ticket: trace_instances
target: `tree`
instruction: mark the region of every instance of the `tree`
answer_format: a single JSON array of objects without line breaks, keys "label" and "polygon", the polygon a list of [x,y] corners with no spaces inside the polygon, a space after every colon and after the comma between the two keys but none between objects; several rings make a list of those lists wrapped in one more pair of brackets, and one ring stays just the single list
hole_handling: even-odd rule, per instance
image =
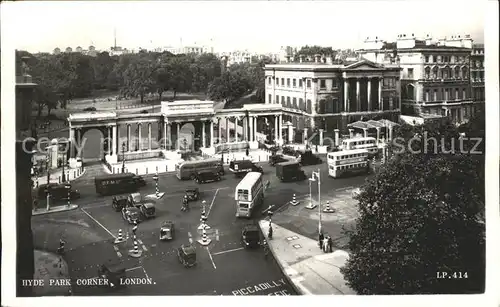
[{"label": "tree", "polygon": [[122,93],[126,95],[136,96],[140,96],[141,102],[143,104],[146,92],[156,91],[156,82],[154,78],[154,73],[160,67],[154,60],[149,57],[147,53],[142,53],[132,60],[123,73],[124,81],[122,89]]},{"label": "tree", "polygon": [[214,80],[209,86],[208,91],[208,95],[210,99],[217,101],[231,102],[241,97],[247,93],[252,90],[252,86],[246,77],[240,73],[234,72],[225,72],[219,77]]},{"label": "tree", "polygon": [[108,52],[102,52],[97,54],[96,58],[92,61],[92,65],[94,73],[94,86],[93,84],[94,89],[102,89],[106,88],[108,82],[108,78],[112,72],[115,65],[115,60],[110,56]]},{"label": "tree", "polygon": [[177,92],[185,91],[189,91],[191,89],[192,81],[192,74],[190,68],[191,60],[189,56],[185,55],[178,55],[170,58],[166,63],[166,69],[169,74],[169,87],[174,93],[173,99],[175,99]]},{"label": "tree", "polygon": [[[413,127],[405,125],[395,131],[395,135],[408,144],[413,137],[412,152],[407,148],[396,153],[397,146],[392,147],[393,156],[375,176],[366,183],[357,199],[360,216],[354,229],[346,232],[350,239],[348,247],[352,255],[342,271],[349,286],[360,294],[432,294],[445,293],[454,294],[479,293],[484,291],[485,265],[484,187],[484,155],[475,155],[466,153],[473,144],[466,142],[464,153],[446,154],[455,140],[455,146],[460,137],[457,129],[447,123],[437,123],[428,125]],[[439,148],[420,153],[416,151],[424,149],[424,132],[428,138],[437,137]],[[447,272],[451,278],[438,278],[438,272]]]},{"label": "tree", "polygon": [[297,61],[299,56],[299,55],[303,55],[307,57],[313,57],[317,54],[328,56],[335,56],[336,52],[337,51],[334,51],[332,47],[322,47],[317,45],[309,46],[308,45],[301,47],[301,48],[294,57],[297,57],[293,60]]}]

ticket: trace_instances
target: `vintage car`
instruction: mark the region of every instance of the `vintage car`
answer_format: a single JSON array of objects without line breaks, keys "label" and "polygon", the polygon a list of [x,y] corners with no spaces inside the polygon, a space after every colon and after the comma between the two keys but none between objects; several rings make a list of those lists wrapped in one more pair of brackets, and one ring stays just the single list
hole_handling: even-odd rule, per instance
[{"label": "vintage car", "polygon": [[199,189],[197,188],[189,188],[185,190],[185,195],[186,195],[188,200],[191,201],[197,201],[199,198]]},{"label": "vintage car", "polygon": [[139,208],[140,211],[143,216],[148,219],[150,218],[154,218],[156,215],[156,210],[154,202],[150,201],[149,201],[141,204]]},{"label": "vintage car", "polygon": [[175,235],[175,227],[173,222],[171,221],[166,221],[162,222],[160,230],[160,235],[159,239],[162,241],[171,240],[173,240]]},{"label": "vintage car", "polygon": [[108,283],[106,284],[111,288],[116,288],[123,287],[120,282],[120,279],[126,277],[126,271],[125,267],[121,264],[117,263],[110,263],[106,264],[102,264],[98,269],[98,276],[103,279],[107,279]]},{"label": "vintage car", "polygon": [[112,205],[113,209],[117,212],[121,211],[123,208],[127,206],[128,202],[127,196],[123,195],[117,195],[119,196],[114,196],[112,199]]},{"label": "vintage car", "polygon": [[281,155],[271,155],[269,159],[269,165],[273,166],[279,163],[283,162],[287,162],[289,160]]},{"label": "vintage car", "polygon": [[201,171],[195,174],[195,176],[194,181],[199,184],[204,183],[210,182],[219,181],[221,180],[221,176],[219,174],[212,171]]},{"label": "vintage car", "polygon": [[260,245],[260,231],[258,226],[254,224],[248,224],[250,225],[245,225],[243,229],[242,230],[241,236],[242,244],[244,248],[252,248],[259,247]]},{"label": "vintage car", "polygon": [[192,245],[182,245],[177,249],[177,253],[179,261],[187,268],[191,267],[195,265],[196,265],[196,248]]},{"label": "vintage car", "polygon": [[[60,184],[56,183],[51,183],[49,184],[43,184],[39,185],[37,193],[38,199],[44,199],[47,197],[47,193],[50,193],[52,200],[68,200],[68,189],[65,183]],[[80,198],[80,193],[78,190],[74,190],[70,188],[70,196],[71,200]]]},{"label": "vintage car", "polygon": [[128,205],[131,206],[140,207],[141,205],[144,201],[141,194],[139,193],[132,193],[128,195]]},{"label": "vintage car", "polygon": [[128,205],[122,209],[122,216],[124,220],[131,224],[138,223],[140,222],[140,211],[137,207]]}]

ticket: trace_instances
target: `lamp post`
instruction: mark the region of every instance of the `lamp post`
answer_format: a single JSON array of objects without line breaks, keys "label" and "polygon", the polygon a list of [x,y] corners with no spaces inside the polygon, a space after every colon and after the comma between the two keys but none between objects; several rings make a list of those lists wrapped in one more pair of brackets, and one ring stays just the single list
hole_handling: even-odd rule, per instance
[{"label": "lamp post", "polygon": [[[65,168],[64,169],[65,165],[66,162],[64,157],[63,155],[62,164],[62,182],[65,182],[66,181]],[[70,144],[68,143],[67,143],[68,145]],[[69,181],[69,178],[68,179]]]},{"label": "lamp post", "polygon": [[125,147],[126,145],[124,141],[122,144],[122,173],[125,173]]},{"label": "lamp post", "polygon": [[322,223],[321,196],[321,181],[320,170],[319,168],[317,172],[312,172],[312,178],[309,179],[311,183],[311,181],[316,181],[315,177],[317,178],[318,184],[318,209],[319,215],[318,232],[321,233],[322,231]]},{"label": "lamp post", "polygon": [[47,158],[46,162],[47,174],[47,180],[46,191],[47,195],[46,202],[47,202],[46,206],[46,210],[49,211],[50,209],[50,192],[49,188],[50,180],[50,152],[51,148],[50,147],[51,143],[50,138],[50,121],[45,122],[45,127],[47,131],[48,140],[47,149]]},{"label": "lamp post", "polygon": [[272,226],[272,217],[273,213],[271,209],[272,208],[271,205],[270,205],[267,212],[269,219],[269,226],[268,235],[268,239],[272,239],[272,235],[273,231]]}]

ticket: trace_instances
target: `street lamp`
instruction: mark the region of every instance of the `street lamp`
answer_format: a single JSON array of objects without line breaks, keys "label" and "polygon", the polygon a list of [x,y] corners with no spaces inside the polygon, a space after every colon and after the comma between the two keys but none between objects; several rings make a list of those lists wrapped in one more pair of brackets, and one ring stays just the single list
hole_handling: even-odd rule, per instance
[{"label": "street lamp", "polygon": [[[317,172],[312,172],[311,178],[309,179],[310,183],[310,188],[311,186],[311,182],[316,180],[317,177],[318,185],[318,209],[319,215],[318,232],[321,233],[322,231],[322,219],[321,200],[321,181],[320,170],[319,167]],[[312,198],[311,191],[310,189],[310,198]]]},{"label": "street lamp", "polygon": [[126,145],[124,141],[122,144],[122,173],[125,173],[125,147]]}]

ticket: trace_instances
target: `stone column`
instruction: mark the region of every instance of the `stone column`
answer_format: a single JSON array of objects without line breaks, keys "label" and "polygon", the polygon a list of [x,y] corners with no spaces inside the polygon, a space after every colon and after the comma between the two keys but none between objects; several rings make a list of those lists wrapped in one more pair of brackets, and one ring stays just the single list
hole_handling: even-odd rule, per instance
[{"label": "stone column", "polygon": [[107,154],[110,156],[111,155],[111,151],[112,143],[110,139],[111,137],[111,128],[109,125],[107,128],[108,132],[107,137],[108,142],[107,146],[108,146],[107,150]]},{"label": "stone column", "polygon": [[357,78],[356,81],[356,112],[362,111],[361,110],[360,91],[360,78]]},{"label": "stone column", "polygon": [[348,129],[349,131],[349,137],[352,138],[353,138],[354,134],[354,129]]},{"label": "stone column", "polygon": [[141,151],[142,149],[142,123],[139,123],[137,128],[138,130],[138,151]]},{"label": "stone column", "polygon": [[349,100],[348,96],[349,90],[348,92],[349,86],[347,77],[344,81],[344,112],[349,112]]},{"label": "stone column", "polygon": [[370,77],[368,77],[367,84],[367,109],[368,111],[372,111],[371,93],[371,84],[372,78]]},{"label": "stone column", "polygon": [[376,127],[376,138],[377,144],[379,143],[380,135],[380,127]]},{"label": "stone column", "polygon": [[238,126],[239,122],[238,124],[239,118],[237,117],[235,117],[234,128],[234,134],[235,142],[238,142]]},{"label": "stone column", "polygon": [[392,135],[393,129],[392,125],[388,127],[388,141],[392,140]]},{"label": "stone column", "polygon": [[275,142],[278,143],[279,143],[278,134],[278,122],[279,118],[278,115],[275,115],[274,118],[275,134]]},{"label": "stone column", "polygon": [[202,121],[202,147],[205,148],[206,148],[206,128],[205,121]]},{"label": "stone column", "polygon": [[218,118],[218,134],[219,144],[222,144],[222,120],[223,122],[222,118]]},{"label": "stone column", "polygon": [[152,130],[151,132],[152,124],[150,123],[148,123],[148,150],[151,151],[152,149]]},{"label": "stone column", "polygon": [[381,77],[380,79],[379,77],[378,94],[379,108],[382,112],[384,108],[383,109],[382,92],[382,88],[383,78]]},{"label": "stone column", "polygon": [[[171,149],[170,148],[170,143],[169,138],[170,136],[168,132],[167,131],[167,121],[164,121],[163,126],[163,139],[160,145],[160,147],[162,143],[164,149],[167,150]],[[167,144],[168,142],[168,146],[167,148]]]},{"label": "stone column", "polygon": [[[172,134],[171,123],[165,123],[165,141],[164,139],[165,146],[165,150],[171,150],[172,148]],[[167,147],[168,145],[168,149]]]},{"label": "stone column", "polygon": [[112,142],[113,154],[116,155],[118,154],[117,145],[117,138],[118,140],[117,131],[117,127],[116,125],[112,127]]},{"label": "stone column", "polygon": [[[242,141],[248,141],[247,132],[247,127],[246,129],[248,122],[246,117],[244,117],[242,121],[242,132],[243,136]],[[272,99],[271,102],[269,103],[272,103]]]},{"label": "stone column", "polygon": [[258,116],[255,116],[253,119],[253,124],[252,135],[253,141],[257,141],[257,136],[256,136],[258,124],[257,126],[258,118]]},{"label": "stone column", "polygon": [[254,140],[254,117],[250,117],[250,140],[248,141],[253,142]]},{"label": "stone column", "polygon": [[288,142],[291,143],[292,143],[294,138],[293,139],[294,128],[293,130],[293,125],[289,125],[288,128]]},{"label": "stone column", "polygon": [[323,140],[324,142],[323,138],[323,135],[324,129],[319,129],[320,134],[319,145],[322,146],[323,146]]},{"label": "stone column", "polygon": [[130,145],[131,141],[130,143],[131,137],[131,125],[129,124],[127,124],[127,152],[130,152],[131,147]]},{"label": "stone column", "polygon": [[339,129],[334,129],[335,146],[340,146],[339,141]]},{"label": "stone column", "polygon": [[364,134],[365,139],[367,136],[368,138],[368,128],[363,128]]},{"label": "stone column", "polygon": [[230,118],[226,117],[226,143],[229,143],[230,135],[229,123],[229,119]]},{"label": "stone column", "polygon": [[180,150],[180,124],[178,121],[176,124],[177,128],[176,145],[176,150]]},{"label": "stone column", "polygon": [[120,155],[118,154],[121,153],[121,149],[122,141],[120,139],[120,127],[117,123],[116,128],[116,134],[115,132],[116,139],[114,143],[115,143],[115,147],[114,147],[116,155]]},{"label": "stone column", "polygon": [[70,158],[75,158],[75,138],[74,134],[75,134],[74,128],[70,128],[69,131],[70,149]]},{"label": "stone column", "polygon": [[275,90],[276,83],[275,80],[275,76],[273,76],[271,77],[272,83],[272,97],[270,102],[268,103],[273,103],[274,101],[275,105],[277,103],[275,99],[276,99]]},{"label": "stone column", "polygon": [[214,147],[214,124],[213,120],[210,120],[210,146],[211,148]]},{"label": "stone column", "polygon": [[282,124],[283,126],[282,118],[282,114],[280,114],[279,117],[279,140],[280,144],[283,144],[283,129]]}]

